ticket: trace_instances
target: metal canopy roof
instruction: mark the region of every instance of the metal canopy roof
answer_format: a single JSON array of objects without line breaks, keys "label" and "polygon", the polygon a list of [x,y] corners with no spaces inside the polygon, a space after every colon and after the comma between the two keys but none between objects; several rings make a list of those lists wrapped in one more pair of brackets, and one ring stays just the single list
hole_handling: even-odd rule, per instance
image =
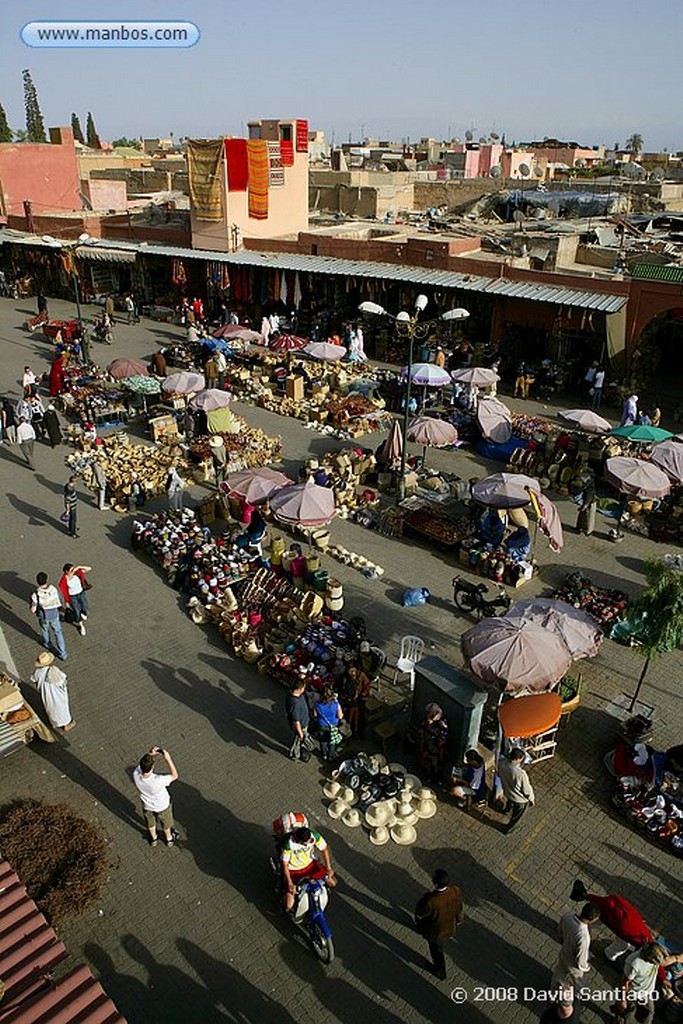
[{"label": "metal canopy roof", "polygon": [[[389,280],[446,289],[454,289],[575,307],[610,313],[618,312],[629,301],[627,296],[527,281],[519,282],[500,277],[496,278],[444,270],[423,268],[410,265],[346,259],[295,253],[265,252],[245,249],[235,252],[224,252],[103,239],[94,246],[79,247],[78,254],[81,258],[117,261],[116,252],[122,262],[132,262],[132,254],[213,261],[235,266],[246,266],[350,277]],[[37,236],[22,235],[9,229],[0,232],[0,241],[46,248],[56,248]]]}]

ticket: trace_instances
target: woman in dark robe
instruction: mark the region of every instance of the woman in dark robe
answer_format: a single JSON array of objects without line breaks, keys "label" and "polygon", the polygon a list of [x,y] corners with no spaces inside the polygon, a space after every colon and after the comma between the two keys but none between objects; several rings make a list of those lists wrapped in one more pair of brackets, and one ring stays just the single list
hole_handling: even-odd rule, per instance
[{"label": "woman in dark robe", "polygon": [[52,404],[49,404],[44,414],[43,423],[44,430],[46,431],[51,447],[54,448],[62,443],[62,437],[61,428],[57,412]]}]

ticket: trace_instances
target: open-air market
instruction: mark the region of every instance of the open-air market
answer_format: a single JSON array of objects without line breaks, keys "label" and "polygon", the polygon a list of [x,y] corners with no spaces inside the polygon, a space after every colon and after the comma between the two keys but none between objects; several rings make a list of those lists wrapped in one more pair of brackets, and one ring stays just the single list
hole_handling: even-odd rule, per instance
[{"label": "open-air market", "polygon": [[[80,46],[53,47],[68,75],[57,76],[41,52],[52,22],[27,24],[14,3],[18,42],[0,41],[0,473],[3,565],[0,568],[0,1024],[330,1024],[360,1015],[381,1024],[449,1021],[683,1024],[683,155],[666,98],[681,77],[673,33],[658,31],[658,69],[604,126],[587,90],[553,84],[560,71],[527,3],[514,13],[494,66],[454,69],[446,40],[491,29],[493,12],[439,10],[435,69],[411,86],[423,112],[416,118],[401,75],[409,51],[397,8],[394,26],[358,8],[383,44],[365,52],[366,100],[327,73],[351,59],[348,28],[324,11],[326,61],[316,51],[312,12],[248,9],[236,21],[199,0],[196,22],[69,22]],[[655,44],[646,22],[618,12],[618,30],[581,3],[544,12],[556,46],[576,30],[575,18],[593,18],[595,39],[579,48],[575,73],[606,93],[623,69],[615,55]],[[227,53],[219,39],[262,39],[262,60],[278,70],[278,107],[304,116],[239,120],[274,104],[238,44]],[[533,118],[503,75],[503,48],[531,61],[545,90],[535,92]],[[297,38],[303,71],[285,63],[286,39]],[[100,68],[117,68],[117,90],[104,95]]]}]

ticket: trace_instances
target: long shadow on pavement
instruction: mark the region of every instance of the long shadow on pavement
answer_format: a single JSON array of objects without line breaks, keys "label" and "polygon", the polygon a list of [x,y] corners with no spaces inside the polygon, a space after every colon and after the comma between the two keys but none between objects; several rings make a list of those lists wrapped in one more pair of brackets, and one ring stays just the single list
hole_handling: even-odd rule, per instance
[{"label": "long shadow on pavement", "polygon": [[24,501],[15,494],[8,493],[7,498],[16,510],[27,519],[27,526],[51,526],[64,536],[68,535],[64,524],[57,518],[50,515],[41,509]]}]

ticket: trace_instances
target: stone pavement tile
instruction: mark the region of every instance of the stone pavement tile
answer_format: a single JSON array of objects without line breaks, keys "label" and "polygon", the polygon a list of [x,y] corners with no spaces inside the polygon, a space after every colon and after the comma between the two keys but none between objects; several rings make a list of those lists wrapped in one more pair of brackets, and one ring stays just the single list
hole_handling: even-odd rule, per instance
[{"label": "stone pavement tile", "polygon": [[[78,728],[49,748],[37,742],[6,761],[0,779],[0,805],[20,792],[70,804],[103,824],[111,850],[109,880],[96,907],[61,930],[74,957],[82,956],[95,969],[129,1021],[223,1021],[238,1006],[248,1020],[347,1020],[362,1011],[384,1020],[448,1020],[457,1012],[463,1020],[500,1022],[500,1006],[476,1002],[456,1011],[444,989],[415,965],[425,950],[409,924],[413,906],[435,866],[445,865],[465,891],[468,918],[450,952],[453,976],[474,985],[545,984],[556,955],[555,924],[577,873],[601,890],[621,889],[673,936],[681,919],[666,889],[677,863],[612,812],[602,758],[613,743],[617,728],[600,710],[612,695],[633,686],[641,665],[638,654],[605,641],[598,659],[581,665],[587,684],[581,707],[561,732],[558,758],[533,769],[539,804],[520,833],[505,838],[495,827],[501,817],[488,813],[480,820],[443,805],[437,818],[421,824],[415,847],[372,849],[363,834],[346,829],[325,815],[316,763],[294,766],[283,756],[287,737],[281,689],[232,658],[214,634],[193,624],[159,571],[129,551],[127,521],[82,502],[82,539],[71,542],[58,522],[66,450],[37,449],[38,472],[32,475],[0,450],[0,500],[5,546],[13,555],[0,572],[0,616],[19,669],[27,677],[38,647],[26,604],[35,572],[45,564],[54,575],[65,560],[80,559],[93,565],[92,611],[85,640],[67,631],[70,658],[66,665]],[[395,655],[401,635],[417,630],[442,657],[457,660],[460,635],[472,622],[452,609],[450,581],[458,567],[451,556],[409,541],[392,541],[343,520],[332,523],[333,538],[368,555],[387,569],[383,581],[368,582],[352,569],[331,562],[329,568],[344,582],[347,612],[366,614],[371,632]],[[269,821],[295,800],[330,839],[341,882],[328,910],[339,957],[329,970],[321,966],[288,921],[273,912]],[[156,742],[170,747],[182,776],[172,789],[181,838],[178,849],[148,848],[129,772],[142,752]],[[518,596],[541,592],[572,566],[591,565],[591,574],[637,591],[644,556],[661,550],[640,537],[618,547],[570,534],[563,557],[539,547],[542,575]],[[679,738],[681,716],[676,671],[682,661],[679,652],[654,663],[646,685],[658,706],[657,742]],[[11,386],[23,364],[48,349],[40,339],[17,332],[13,304],[0,299],[0,366]],[[339,445],[293,422],[244,406],[247,420],[282,434],[288,459]],[[117,330],[116,355],[145,355],[154,349],[159,337],[144,325]],[[436,598],[427,609],[401,609],[397,602],[403,587],[426,580]],[[476,463],[467,455],[438,452],[433,458],[469,477]],[[506,1005],[505,1020],[537,1020],[538,1006]],[[561,515],[574,516],[573,505],[560,501]]]}]

